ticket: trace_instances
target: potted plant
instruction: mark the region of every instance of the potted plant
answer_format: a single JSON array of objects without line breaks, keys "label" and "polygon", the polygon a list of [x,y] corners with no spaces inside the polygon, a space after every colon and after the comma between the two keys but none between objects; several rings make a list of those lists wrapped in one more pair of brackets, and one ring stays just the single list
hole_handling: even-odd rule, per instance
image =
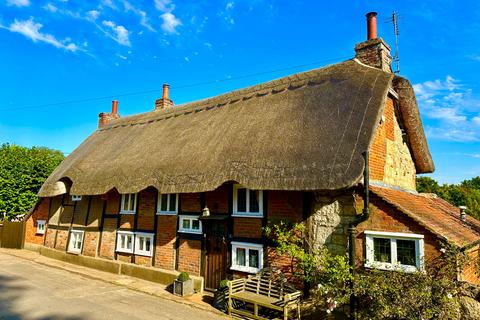
[{"label": "potted plant", "polygon": [[218,309],[225,312],[227,311],[228,299],[228,293],[229,295],[228,286],[228,281],[229,280],[225,279],[221,281],[220,280],[219,288],[215,290],[214,295],[213,306]]},{"label": "potted plant", "polygon": [[177,278],[174,282],[173,287],[173,291],[175,295],[178,295],[183,297],[185,296],[192,295],[194,292],[194,284],[193,279],[190,279],[189,274],[186,272],[181,272]]}]

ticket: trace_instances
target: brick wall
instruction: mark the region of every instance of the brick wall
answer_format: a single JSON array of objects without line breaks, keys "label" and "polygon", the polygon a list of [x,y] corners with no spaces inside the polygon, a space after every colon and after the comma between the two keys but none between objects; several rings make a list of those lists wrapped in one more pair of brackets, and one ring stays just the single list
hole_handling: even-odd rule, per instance
[{"label": "brick wall", "polygon": [[233,227],[233,236],[243,238],[262,238],[262,219],[260,218],[236,217],[235,216]]},{"label": "brick wall", "polygon": [[57,230],[57,236],[56,240],[55,249],[63,251],[66,251],[67,249],[68,234],[69,234],[68,230]]},{"label": "brick wall", "polygon": [[186,212],[201,212],[203,208],[201,208],[200,193],[183,193],[185,194],[180,194],[180,205],[181,211]]},{"label": "brick wall", "polygon": [[[379,231],[420,234],[424,235],[425,264],[427,265],[431,262],[438,258],[441,253],[438,244],[438,237],[420,225],[414,220],[374,195],[371,195],[370,202],[370,216],[368,220],[360,224],[357,228],[358,233],[356,239],[356,259],[357,265],[363,265],[365,258],[365,230],[374,231]],[[362,199],[358,196],[358,203],[360,207]]]},{"label": "brick wall", "polygon": [[399,186],[405,189],[415,190],[416,186],[416,171],[414,162],[409,148],[407,144],[403,139],[402,133],[398,119],[395,113],[395,106],[392,98],[388,97],[386,101],[385,107],[383,115],[384,121],[378,127],[373,140],[370,150],[370,159],[369,164],[370,168],[370,179],[373,181],[378,181],[393,185]]},{"label": "brick wall", "polygon": [[156,212],[156,200],[158,193],[153,187],[148,189],[144,190],[139,193],[139,204],[137,224],[137,229],[142,230],[154,230],[154,219]]},{"label": "brick wall", "polygon": [[471,282],[469,283],[480,285],[480,261],[479,263],[480,255],[480,246],[475,246],[466,252],[468,260],[459,278],[464,281]]},{"label": "brick wall", "polygon": [[117,223],[117,218],[105,218],[104,220],[103,231],[101,237],[100,249],[99,256],[105,258],[110,259],[114,258]]},{"label": "brick wall", "polygon": [[156,245],[155,266],[162,268],[172,270],[175,268],[175,243],[176,239],[177,217],[172,215],[168,216],[163,216],[158,216]]},{"label": "brick wall", "polygon": [[82,254],[93,257],[96,256],[98,243],[100,232],[98,231],[86,231],[84,237],[83,251]]},{"label": "brick wall", "polygon": [[209,209],[212,214],[218,213],[222,213],[224,214],[228,213],[228,202],[230,189],[230,185],[224,184],[215,190],[211,191],[205,193],[205,201],[206,205]]},{"label": "brick wall", "polygon": [[268,220],[288,220],[292,222],[300,222],[303,218],[303,192],[291,191],[268,191],[267,209],[268,213]]},{"label": "brick wall", "polygon": [[25,227],[25,242],[30,243],[36,244],[43,245],[45,234],[37,234],[37,221],[40,220],[48,221],[49,212],[50,198],[40,198],[40,202],[26,222]]},{"label": "brick wall", "polygon": [[180,239],[179,241],[178,266],[178,270],[188,272],[193,275],[200,275],[201,246],[201,240],[194,240]]}]

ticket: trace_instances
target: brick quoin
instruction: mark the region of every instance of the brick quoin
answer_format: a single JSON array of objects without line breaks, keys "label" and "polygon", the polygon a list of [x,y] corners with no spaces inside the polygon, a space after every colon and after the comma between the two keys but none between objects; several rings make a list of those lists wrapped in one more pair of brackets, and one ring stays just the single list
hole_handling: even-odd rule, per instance
[{"label": "brick quoin", "polygon": [[178,266],[177,270],[182,271],[188,272],[193,275],[200,275],[200,270],[201,248],[201,240],[195,240],[179,239],[179,245]]}]

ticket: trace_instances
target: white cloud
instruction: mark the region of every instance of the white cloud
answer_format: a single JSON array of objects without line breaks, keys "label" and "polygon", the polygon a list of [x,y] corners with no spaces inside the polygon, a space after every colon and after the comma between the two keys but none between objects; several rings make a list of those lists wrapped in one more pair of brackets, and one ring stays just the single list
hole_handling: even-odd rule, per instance
[{"label": "white cloud", "polygon": [[87,20],[94,21],[99,17],[100,13],[99,11],[95,10],[91,10],[87,12],[86,17],[87,15]]},{"label": "white cloud", "polygon": [[1,27],[10,31],[21,34],[30,39],[34,42],[43,42],[52,45],[57,48],[63,49],[67,51],[75,52],[80,48],[68,38],[62,41],[57,39],[52,35],[47,33],[43,33],[39,30],[44,26],[40,23],[36,23],[31,17],[30,19],[22,21],[15,19],[13,23],[8,27],[3,26]]},{"label": "white cloud", "polygon": [[140,17],[140,24],[146,28],[147,29],[153,32],[157,31],[150,25],[149,20],[145,11],[139,9],[130,4],[127,0],[123,2],[126,13],[130,11]]},{"label": "white cloud", "polygon": [[118,43],[122,45],[129,46],[130,46],[129,36],[129,32],[124,26],[120,25],[116,25],[113,21],[105,20],[101,22],[103,23],[102,24],[110,29],[113,33],[114,34],[112,34],[108,32],[105,33]]},{"label": "white cloud", "polygon": [[455,79],[451,76],[446,76],[444,80],[438,79],[413,85],[415,91],[422,115],[431,119],[427,127],[427,134],[431,137],[443,140],[464,141],[480,141],[480,116],[477,114],[480,107],[480,101],[474,98],[471,89],[465,87],[459,80]]},{"label": "white cloud", "polygon": [[176,28],[182,24],[181,20],[178,19],[175,15],[170,12],[165,12],[160,16],[163,20],[162,26],[161,26],[164,31],[168,33],[176,33]]},{"label": "white cloud", "polygon": [[7,0],[7,5],[10,6],[24,7],[28,7],[30,5],[30,1],[28,0]]},{"label": "white cloud", "polygon": [[156,9],[161,11],[164,12],[170,12],[174,10],[175,9],[175,5],[173,4],[171,0],[154,0]]},{"label": "white cloud", "polygon": [[184,59],[187,63],[188,62],[191,60],[187,57],[184,57]]},{"label": "white cloud", "polygon": [[42,7],[44,10],[54,13],[58,11],[58,8],[54,5],[52,3],[48,3]]},{"label": "white cloud", "polygon": [[117,8],[114,3],[113,0],[102,0],[99,6],[99,8],[108,7],[114,10],[117,10]]}]

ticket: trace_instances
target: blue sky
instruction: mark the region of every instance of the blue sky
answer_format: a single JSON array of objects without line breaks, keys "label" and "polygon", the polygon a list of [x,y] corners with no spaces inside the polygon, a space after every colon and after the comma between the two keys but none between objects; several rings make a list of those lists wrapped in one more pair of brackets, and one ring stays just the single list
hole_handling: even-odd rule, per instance
[{"label": "blue sky", "polygon": [[[480,175],[480,84],[477,80],[480,68],[480,2],[476,0],[460,1],[304,1],[242,0],[208,1],[151,0],[145,1],[117,0],[78,1],[68,0],[0,0],[0,142],[8,142],[26,146],[46,146],[69,153],[96,129],[99,112],[110,110],[110,96],[118,97],[120,115],[128,115],[151,110],[164,82],[171,83],[171,97],[177,104],[207,97],[297,72],[319,67],[354,57],[354,44],[365,40],[365,13],[372,10],[379,13],[379,34],[393,47],[394,42],[392,26],[386,22],[394,9],[401,15],[399,46],[401,73],[414,84],[430,147],[438,170],[432,176],[442,182],[454,182]],[[66,101],[83,101],[69,104],[54,104]]]}]

